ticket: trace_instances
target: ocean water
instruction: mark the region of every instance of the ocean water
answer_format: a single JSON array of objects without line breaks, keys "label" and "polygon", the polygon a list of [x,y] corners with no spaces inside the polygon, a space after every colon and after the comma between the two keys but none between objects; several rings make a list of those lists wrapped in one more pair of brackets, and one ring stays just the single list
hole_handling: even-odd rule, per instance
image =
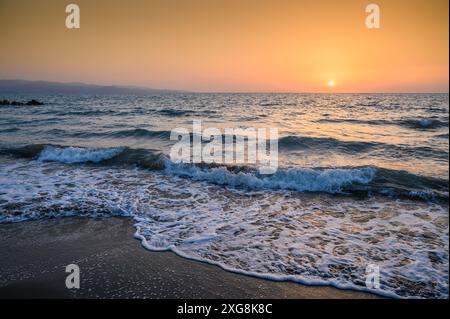
[{"label": "ocean water", "polygon": [[[147,248],[154,250],[172,250],[181,256],[216,264],[228,270],[278,280],[286,280],[309,284],[322,284],[367,291],[393,297],[448,298],[448,260],[449,94],[202,94],[175,93],[144,96],[123,95],[119,96],[57,95],[48,96],[6,95],[0,98],[22,100],[36,98],[47,103],[42,106],[0,106],[0,223],[68,216],[126,216],[136,220],[136,235]],[[170,131],[177,127],[191,128],[193,119],[202,119],[203,127],[232,128],[263,127],[279,129],[279,169],[274,175],[261,175],[251,166],[237,166],[175,164],[168,156],[174,141],[170,141]],[[365,287],[367,265],[377,265],[380,271],[380,289]]]}]

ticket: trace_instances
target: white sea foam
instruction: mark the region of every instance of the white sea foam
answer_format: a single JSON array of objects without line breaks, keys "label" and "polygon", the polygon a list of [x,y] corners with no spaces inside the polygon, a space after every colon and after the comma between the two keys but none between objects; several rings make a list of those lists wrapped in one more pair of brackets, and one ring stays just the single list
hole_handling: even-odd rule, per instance
[{"label": "white sea foam", "polygon": [[60,147],[47,146],[40,154],[38,160],[44,162],[50,161],[71,164],[76,163],[91,162],[96,163],[115,157],[123,151],[123,148],[93,149],[82,148],[76,147],[68,147],[64,148]]}]

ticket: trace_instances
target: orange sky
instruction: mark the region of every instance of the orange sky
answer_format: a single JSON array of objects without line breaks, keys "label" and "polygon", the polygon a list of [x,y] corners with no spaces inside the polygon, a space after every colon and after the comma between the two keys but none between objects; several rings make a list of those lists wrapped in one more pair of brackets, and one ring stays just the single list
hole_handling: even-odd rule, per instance
[{"label": "orange sky", "polygon": [[[15,78],[69,82],[76,81],[89,83],[130,85],[198,91],[337,92],[448,92],[449,41],[448,1],[432,0],[398,0],[374,1],[352,0],[271,0],[137,0],[117,1],[95,0],[0,0],[0,78],[7,79]],[[365,6],[370,3],[379,4],[381,11],[381,29],[375,30],[365,28]],[[69,30],[65,26],[65,6],[70,3],[78,3],[81,13],[81,28]],[[336,83],[333,89],[327,85],[330,79]]]}]

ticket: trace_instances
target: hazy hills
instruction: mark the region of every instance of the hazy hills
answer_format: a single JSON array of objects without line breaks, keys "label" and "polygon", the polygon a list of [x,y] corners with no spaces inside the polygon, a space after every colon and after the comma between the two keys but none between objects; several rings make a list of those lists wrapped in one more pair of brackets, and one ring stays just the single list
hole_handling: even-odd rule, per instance
[{"label": "hazy hills", "polygon": [[144,94],[150,94],[161,93],[176,92],[178,91],[154,89],[142,87],[124,86],[108,86],[88,84],[75,82],[71,83],[52,82],[44,81],[12,80],[0,80],[0,94],[10,93],[19,94],[23,93],[40,94]]}]

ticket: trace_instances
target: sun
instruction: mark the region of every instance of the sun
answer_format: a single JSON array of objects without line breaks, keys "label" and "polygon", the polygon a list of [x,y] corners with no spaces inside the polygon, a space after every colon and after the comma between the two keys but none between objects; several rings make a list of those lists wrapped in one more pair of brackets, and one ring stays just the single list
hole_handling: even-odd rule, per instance
[{"label": "sun", "polygon": [[335,81],[333,80],[329,80],[328,83],[329,88],[330,87],[334,87],[335,85]]}]

